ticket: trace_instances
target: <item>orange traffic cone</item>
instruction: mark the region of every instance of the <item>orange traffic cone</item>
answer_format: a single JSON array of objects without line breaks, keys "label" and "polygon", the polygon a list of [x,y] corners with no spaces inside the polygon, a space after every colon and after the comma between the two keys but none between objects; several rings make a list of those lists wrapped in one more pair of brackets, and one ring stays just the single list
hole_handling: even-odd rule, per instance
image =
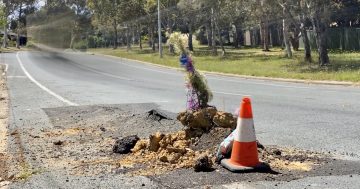
[{"label": "orange traffic cone", "polygon": [[233,172],[249,171],[254,170],[259,170],[268,169],[269,166],[259,161],[258,154],[257,145],[254,126],[252,111],[251,102],[250,98],[246,97],[242,99],[241,108],[237,123],[236,134],[234,138],[232,150],[231,157],[230,159],[224,159],[220,162],[223,166]]}]

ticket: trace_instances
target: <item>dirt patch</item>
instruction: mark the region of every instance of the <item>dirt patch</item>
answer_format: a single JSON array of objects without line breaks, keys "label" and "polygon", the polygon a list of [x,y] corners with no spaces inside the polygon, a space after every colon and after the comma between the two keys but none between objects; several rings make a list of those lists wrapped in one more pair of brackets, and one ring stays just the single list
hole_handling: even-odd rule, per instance
[{"label": "dirt patch", "polygon": [[8,132],[8,127],[9,105],[9,97],[6,82],[5,74],[3,74],[5,65],[1,65],[0,68],[0,181],[0,186],[4,185],[5,186],[4,184],[8,178],[8,167],[7,163],[9,160],[9,156],[7,152],[7,148]]},{"label": "dirt patch", "polygon": [[[164,186],[189,187],[212,183],[216,184],[234,182],[245,180],[288,180],[300,178],[309,175],[316,176],[320,174],[327,174],[328,168],[322,172],[317,171],[324,167],[331,167],[333,161],[328,155],[302,150],[275,146],[259,145],[258,149],[260,160],[269,163],[276,174],[270,173],[254,173],[238,175],[230,172],[214,162],[216,150],[221,141],[231,133],[232,128],[222,128],[215,125],[209,131],[202,131],[201,135],[190,133],[198,130],[188,130],[176,119],[176,115],[168,113],[160,113],[166,115],[167,119],[150,118],[154,113],[149,114],[149,111],[159,108],[152,104],[134,104],[130,105],[118,105],[69,107],[44,109],[54,127],[45,129],[31,129],[24,131],[23,136],[29,137],[25,140],[29,143],[29,157],[37,161],[46,170],[65,170],[69,175],[88,176],[98,176],[115,174],[124,174],[129,176],[142,175],[151,178],[157,183]],[[113,153],[113,146],[117,140],[131,135],[137,135],[140,139],[135,145],[130,154],[125,155]],[[200,167],[212,172],[194,172],[194,166],[197,159]],[[207,158],[198,159],[202,156]],[[212,168],[208,169],[211,164]]]},{"label": "dirt patch", "polygon": [[165,133],[174,132],[182,128],[181,124],[175,121],[176,115],[161,111],[161,114],[166,114],[166,118],[159,119],[157,113],[153,111],[152,115],[157,119],[150,118],[149,112],[158,108],[156,104],[134,104],[130,105],[108,105],[72,107],[67,107],[44,109],[54,127],[53,128],[24,130],[23,136],[27,136],[27,142],[33,145],[28,146],[30,153],[30,158],[37,161],[41,169],[48,170],[57,169],[66,170],[69,174],[76,175],[94,175],[115,173],[138,168],[138,165],[131,166],[119,161],[125,156],[113,153],[113,147],[116,141],[122,138],[133,135],[137,135],[141,138],[147,138],[150,133],[154,133],[158,131]]}]

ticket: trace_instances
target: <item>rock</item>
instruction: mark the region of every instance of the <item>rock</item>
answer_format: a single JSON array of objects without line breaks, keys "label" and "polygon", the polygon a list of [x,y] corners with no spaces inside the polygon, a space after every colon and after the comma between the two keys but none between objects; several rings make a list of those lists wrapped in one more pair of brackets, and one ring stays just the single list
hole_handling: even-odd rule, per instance
[{"label": "rock", "polygon": [[103,132],[107,131],[106,130],[104,127],[100,127],[100,130]]},{"label": "rock", "polygon": [[53,142],[53,144],[59,146],[63,144],[65,142],[58,140],[60,141],[57,141]]},{"label": "rock", "polygon": [[201,137],[204,133],[204,131],[200,129],[196,129],[189,128],[185,129],[186,135],[188,138],[192,138],[192,139],[197,137]]},{"label": "rock", "polygon": [[3,181],[1,182],[0,183],[0,188],[4,188],[12,183],[8,181]]},{"label": "rock", "polygon": [[198,157],[195,161],[194,166],[194,170],[197,172],[202,172],[200,171],[205,172],[211,171],[213,170],[212,168],[213,164],[210,158],[206,155],[202,155]]},{"label": "rock", "polygon": [[178,140],[173,143],[173,147],[183,149],[185,150],[190,144],[191,143],[187,140]]},{"label": "rock", "polygon": [[213,122],[219,127],[226,128],[230,128],[235,129],[237,125],[237,118],[235,117],[230,113],[219,111],[214,115]]},{"label": "rock", "polygon": [[161,162],[168,162],[168,159],[166,155],[161,155],[159,159]]},{"label": "rock", "polygon": [[134,152],[134,153],[147,148],[148,147],[149,141],[147,140],[139,140],[131,151]]},{"label": "rock", "polygon": [[176,153],[171,153],[167,158],[169,163],[173,164],[178,163],[176,162],[180,159],[181,155],[182,154]]},{"label": "rock", "polygon": [[151,110],[146,113],[148,113],[148,117],[146,117],[152,120],[159,121],[160,121],[164,119],[167,120],[172,120],[171,118],[164,113],[161,112],[157,110]]},{"label": "rock", "polygon": [[174,134],[175,140],[184,140],[188,139],[185,131],[180,131]]},{"label": "rock", "polygon": [[12,173],[8,178],[8,180],[13,180],[15,177],[14,173],[13,175]]},{"label": "rock", "polygon": [[149,150],[152,151],[157,152],[160,147],[160,142],[163,138],[165,135],[159,132],[155,133],[154,135],[150,135]]},{"label": "rock", "polygon": [[116,153],[123,154],[127,154],[131,152],[131,148],[132,150],[139,139],[140,138],[136,135],[131,136],[125,137],[116,141],[113,147],[113,152]]},{"label": "rock", "polygon": [[276,150],[273,150],[273,154],[278,155],[276,156],[281,156],[282,152],[278,149],[274,149]]},{"label": "rock", "polygon": [[264,145],[262,145],[259,141],[255,141],[257,142],[257,148],[264,150],[265,149]]},{"label": "rock", "polygon": [[201,109],[197,111],[192,112],[192,111],[181,112],[179,113],[177,119],[185,126],[194,129],[199,129],[208,130],[212,128],[213,124],[212,120],[215,115],[217,111],[216,108],[212,107],[208,107],[208,108]]},{"label": "rock", "polygon": [[166,148],[169,153],[176,153],[185,154],[186,153],[186,149],[184,148],[169,147]]},{"label": "rock", "polygon": [[168,134],[164,136],[159,143],[160,147],[163,148],[167,148],[168,145],[172,145],[172,144],[175,139],[171,134]]}]

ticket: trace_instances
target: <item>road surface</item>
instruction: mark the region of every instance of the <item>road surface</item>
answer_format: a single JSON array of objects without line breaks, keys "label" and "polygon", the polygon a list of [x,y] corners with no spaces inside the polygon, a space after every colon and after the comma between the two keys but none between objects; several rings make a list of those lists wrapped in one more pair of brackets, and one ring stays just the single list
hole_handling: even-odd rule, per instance
[{"label": "road surface", "polygon": [[[11,101],[11,128],[31,127],[35,125],[49,124],[42,108],[104,104],[141,103],[153,102],[159,104],[163,109],[173,112],[177,112],[185,109],[186,94],[184,83],[184,73],[173,69],[169,69],[122,59],[79,53],[53,53],[29,51],[25,52],[1,54],[2,63],[8,64],[7,78]],[[334,154],[340,158],[360,161],[360,88],[356,87],[316,85],[246,79],[208,74],[206,77],[214,94],[214,100],[210,103],[222,110],[233,112],[238,108],[241,98],[246,95],[251,96],[252,100],[257,137],[263,144],[270,145],[289,146]],[[332,183],[333,188],[360,188],[360,175],[336,177],[321,177],[307,178],[287,183],[279,183],[278,187],[289,188],[321,188],[326,183]],[[229,185],[220,187],[258,188],[274,186],[273,182],[264,182],[258,183],[229,183]],[[309,187],[309,182],[315,185]],[[345,181],[349,185],[342,185]]]}]

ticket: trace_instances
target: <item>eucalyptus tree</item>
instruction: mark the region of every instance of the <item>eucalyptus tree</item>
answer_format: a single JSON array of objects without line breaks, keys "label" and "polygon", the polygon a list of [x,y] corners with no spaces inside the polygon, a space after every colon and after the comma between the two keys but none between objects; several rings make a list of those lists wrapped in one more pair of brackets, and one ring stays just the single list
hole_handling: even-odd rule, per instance
[{"label": "eucalyptus tree", "polygon": [[11,6],[8,8],[13,8],[13,14],[17,13],[17,15],[13,15],[16,19],[16,34],[17,32],[16,47],[19,48],[20,48],[20,34],[24,29],[26,25],[26,15],[23,14],[27,13],[30,14],[34,12],[35,12],[35,6],[36,0],[5,0],[5,3],[7,6]]},{"label": "eucalyptus tree", "polygon": [[87,0],[66,0],[66,4],[70,7],[73,12],[72,16],[72,26],[71,35],[70,48],[74,48],[74,42],[77,40],[81,37],[87,36],[87,33],[90,31],[91,27],[91,13],[87,6],[86,1]]},{"label": "eucalyptus tree", "polygon": [[199,17],[198,12],[201,7],[201,5],[195,0],[180,0],[178,4],[178,8],[180,9],[180,13],[181,23],[186,26],[186,27],[188,34],[188,47],[190,51],[194,51],[193,44],[193,34],[196,29],[196,28],[198,25]]},{"label": "eucalyptus tree", "polygon": [[4,25],[3,23],[4,31],[3,44],[1,45],[5,48],[7,48],[8,44],[7,39],[8,41],[8,32],[9,20],[9,16],[14,12],[15,8],[15,4],[10,0],[4,0],[2,1],[3,7],[2,6],[3,12],[3,17]]},{"label": "eucalyptus tree", "polygon": [[[304,44],[304,58],[305,62],[312,62],[311,52],[310,41],[307,33],[309,17],[309,13],[308,8],[306,4],[303,0],[282,0],[284,1],[279,0],[279,4],[283,9],[284,19],[290,20],[289,21],[293,27],[294,25],[295,30],[299,31]],[[296,38],[301,37],[296,35],[297,33],[298,32],[293,32],[296,34],[292,37]],[[295,44],[292,45],[295,46]]]},{"label": "eucalyptus tree", "polygon": [[121,1],[119,0],[104,0],[98,1],[100,0],[87,0],[87,4],[90,9],[91,9],[93,14],[96,18],[98,24],[112,27],[114,37],[113,38],[113,47],[115,50],[118,46],[118,24],[122,21],[120,20],[121,16]]},{"label": "eucalyptus tree", "polygon": [[326,66],[330,64],[329,55],[328,57],[327,40],[327,28],[329,27],[330,23],[330,17],[334,3],[330,1],[326,0],[314,0],[310,1],[304,0],[304,2],[309,9],[310,11],[311,20],[312,22],[315,34],[317,46],[317,50],[319,54],[319,65],[322,66]]}]

